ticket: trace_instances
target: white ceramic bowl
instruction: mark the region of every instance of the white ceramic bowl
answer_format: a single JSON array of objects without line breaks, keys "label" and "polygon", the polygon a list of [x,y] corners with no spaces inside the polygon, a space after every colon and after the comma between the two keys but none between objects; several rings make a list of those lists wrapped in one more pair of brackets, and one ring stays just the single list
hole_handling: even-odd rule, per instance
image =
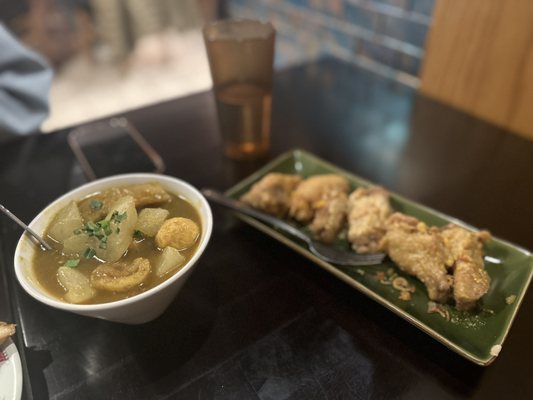
[{"label": "white ceramic bowl", "polygon": [[50,295],[35,278],[33,271],[32,262],[35,252],[40,250],[27,235],[23,234],[19,240],[14,257],[15,270],[18,281],[27,293],[39,301],[52,307],[86,316],[130,324],[139,324],[151,321],[163,313],[181,288],[192,271],[199,258],[204,251],[211,235],[213,219],[209,204],[199,191],[184,181],[164,175],[135,173],[115,176],[91,182],[69,192],[49,205],[28,225],[41,235],[56,213],[70,201],[80,199],[90,194],[110,187],[152,182],[159,182],[167,191],[184,196],[198,211],[201,219],[202,231],[197,251],[181,270],[159,285],[142,293],[126,299],[108,303],[89,305],[80,305],[63,302]]}]

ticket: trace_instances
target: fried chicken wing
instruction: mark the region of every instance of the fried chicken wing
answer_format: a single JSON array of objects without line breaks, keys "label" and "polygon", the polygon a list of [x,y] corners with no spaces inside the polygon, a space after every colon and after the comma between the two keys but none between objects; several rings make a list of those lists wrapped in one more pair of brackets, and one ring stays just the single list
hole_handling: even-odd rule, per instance
[{"label": "fried chicken wing", "polygon": [[320,207],[325,200],[324,197],[333,198],[335,193],[343,193],[347,194],[349,189],[349,182],[343,177],[332,174],[318,175],[308,178],[299,185],[292,195],[289,214],[293,218],[304,223],[309,222],[314,216],[316,209]]},{"label": "fried chicken wing", "polygon": [[453,271],[454,269],[454,280],[453,295],[456,302],[456,308],[460,310],[468,310],[473,308],[478,300],[488,291],[490,284],[490,278],[484,267],[482,246],[484,242],[490,239],[490,233],[483,231],[476,233],[467,230],[454,224],[450,224],[441,230],[441,235],[454,260]]},{"label": "fried chicken wing", "polygon": [[382,245],[392,259],[400,269],[418,278],[425,284],[430,299],[435,301],[442,302],[446,301],[451,290],[453,281],[452,276],[448,274],[447,267],[453,265],[453,259],[445,246],[444,241],[440,235],[437,228],[429,228],[423,223],[415,218],[399,213],[393,213],[386,222],[387,232],[383,238]]},{"label": "fried chicken wing", "polygon": [[302,178],[296,175],[292,175],[277,173],[270,173],[264,177],[258,182],[252,186],[251,190],[241,197],[241,201],[253,207],[261,210],[267,213],[280,217],[284,217],[288,212],[290,205],[291,194],[302,180]]},{"label": "fried chicken wing", "polygon": [[327,243],[332,243],[336,239],[344,224],[347,209],[348,197],[346,193],[333,191],[331,192],[326,192],[322,197],[323,204],[316,209],[315,216],[309,228],[318,240]]},{"label": "fried chicken wing", "polygon": [[341,230],[343,226],[347,210],[347,196],[349,188],[349,184],[346,178],[336,175],[330,174],[328,175],[317,175],[304,180],[296,189],[293,193],[290,206],[289,215],[298,221],[305,223],[312,221],[309,227],[315,236],[320,240],[327,243],[333,242]]},{"label": "fried chicken wing", "polygon": [[369,188],[358,188],[350,195],[348,203],[348,222],[349,226],[348,235],[348,239],[351,243],[354,250],[359,253],[373,253],[382,251],[381,245],[381,241],[386,231],[385,222],[392,212],[389,202],[389,193],[384,189],[380,187],[373,187]]}]

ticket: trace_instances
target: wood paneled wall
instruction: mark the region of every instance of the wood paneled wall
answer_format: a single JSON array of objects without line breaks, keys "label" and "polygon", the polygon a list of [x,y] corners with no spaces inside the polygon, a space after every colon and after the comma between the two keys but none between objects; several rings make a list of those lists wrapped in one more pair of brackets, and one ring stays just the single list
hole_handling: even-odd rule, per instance
[{"label": "wood paneled wall", "polygon": [[421,91],[429,96],[511,130],[521,135],[533,140],[533,0],[437,0],[433,21],[426,44],[426,53],[421,75]]}]

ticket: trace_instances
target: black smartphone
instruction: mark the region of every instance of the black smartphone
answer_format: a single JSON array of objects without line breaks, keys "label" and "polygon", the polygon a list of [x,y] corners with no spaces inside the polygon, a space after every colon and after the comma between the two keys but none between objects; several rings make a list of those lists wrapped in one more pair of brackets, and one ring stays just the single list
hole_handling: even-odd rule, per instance
[{"label": "black smartphone", "polygon": [[166,169],[162,158],[126,118],[113,118],[106,121],[91,123],[72,130],[68,135],[68,142],[88,179],[92,180],[103,177],[122,173],[141,172],[150,172],[161,173]]}]

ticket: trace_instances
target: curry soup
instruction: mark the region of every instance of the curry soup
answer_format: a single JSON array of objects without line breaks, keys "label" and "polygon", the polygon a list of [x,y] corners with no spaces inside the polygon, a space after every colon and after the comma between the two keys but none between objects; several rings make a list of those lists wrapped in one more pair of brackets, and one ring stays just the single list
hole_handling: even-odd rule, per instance
[{"label": "curry soup", "polygon": [[[96,193],[75,203],[71,203],[59,212],[47,228],[46,235],[53,246],[53,251],[37,251],[33,261],[34,275],[43,288],[51,295],[65,302],[81,304],[94,304],[111,302],[131,297],[154,287],[171,277],[187,263],[196,251],[201,233],[201,224],[199,213],[185,198],[164,192],[163,196],[152,193],[146,198],[146,190],[136,190],[143,185],[132,185]],[[126,250],[118,253],[111,247],[122,240],[117,238],[124,235]],[[148,214],[157,214],[155,225],[149,220],[149,226],[141,224]],[[133,201],[129,212],[112,209],[123,205],[129,201]],[[172,226],[173,221],[186,222],[185,228]],[[196,229],[191,232],[183,230],[191,227]],[[158,184],[155,191],[164,190]],[[149,233],[143,234],[140,226]],[[139,259],[145,263],[140,268]],[[63,238],[59,238],[63,229]],[[185,238],[185,245],[180,237]],[[120,287],[122,281],[127,282]]]}]

